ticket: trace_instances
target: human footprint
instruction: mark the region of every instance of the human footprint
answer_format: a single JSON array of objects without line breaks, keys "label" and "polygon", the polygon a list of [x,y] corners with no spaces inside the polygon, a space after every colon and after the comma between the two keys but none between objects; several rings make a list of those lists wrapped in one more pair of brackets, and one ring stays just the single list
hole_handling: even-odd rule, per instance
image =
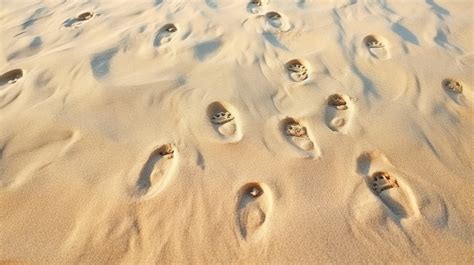
[{"label": "human footprint", "polygon": [[345,134],[347,133],[351,126],[352,119],[353,113],[353,103],[351,99],[347,96],[342,94],[334,94],[329,97],[327,101],[326,114],[326,125],[333,131]]},{"label": "human footprint", "polygon": [[231,105],[223,102],[214,102],[209,105],[207,109],[207,113],[211,123],[214,129],[221,137],[221,138],[231,142],[239,141],[242,137],[240,130],[239,122],[231,111],[233,108]]},{"label": "human footprint", "polygon": [[366,47],[371,55],[375,58],[383,60],[388,59],[391,57],[388,45],[389,44],[387,40],[380,36],[372,35],[370,35],[365,37],[363,42]]},{"label": "human footprint", "polygon": [[405,183],[401,183],[400,180],[406,175],[399,170],[396,169],[382,153],[375,151],[373,152],[366,152],[359,156],[358,161],[358,166],[360,173],[362,173],[366,183],[375,196],[377,196],[384,205],[389,209],[391,213],[398,218],[407,218],[418,214],[418,208],[410,187]]}]

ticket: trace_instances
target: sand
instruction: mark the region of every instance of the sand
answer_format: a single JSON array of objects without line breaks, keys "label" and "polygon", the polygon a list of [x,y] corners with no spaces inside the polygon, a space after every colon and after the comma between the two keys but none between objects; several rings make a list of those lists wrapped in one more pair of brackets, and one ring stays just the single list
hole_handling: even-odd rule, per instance
[{"label": "sand", "polygon": [[120,1],[0,0],[0,260],[4,263],[62,264],[66,263],[123,264],[246,262],[296,263],[422,263],[474,263],[473,220],[473,101],[474,97],[473,2],[468,0],[385,1],[379,0],[262,0],[260,5],[244,0]]}]

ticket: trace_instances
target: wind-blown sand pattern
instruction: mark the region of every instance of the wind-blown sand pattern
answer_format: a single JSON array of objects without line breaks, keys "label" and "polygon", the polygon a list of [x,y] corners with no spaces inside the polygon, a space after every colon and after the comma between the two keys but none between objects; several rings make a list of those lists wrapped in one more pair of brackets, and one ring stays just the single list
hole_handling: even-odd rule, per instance
[{"label": "wind-blown sand pattern", "polygon": [[465,0],[428,0],[406,1],[384,0],[118,0],[110,1],[0,0],[0,263],[37,264],[275,263],[334,264],[416,263],[442,263],[473,264],[473,203],[474,177],[473,173],[474,89],[473,2]]}]

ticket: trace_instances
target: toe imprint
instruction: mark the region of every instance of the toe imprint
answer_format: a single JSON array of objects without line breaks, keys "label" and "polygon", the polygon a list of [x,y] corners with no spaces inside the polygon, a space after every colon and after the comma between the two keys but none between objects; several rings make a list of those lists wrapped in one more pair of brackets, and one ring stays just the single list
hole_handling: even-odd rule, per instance
[{"label": "toe imprint", "polygon": [[291,122],[286,125],[286,129],[285,131],[288,136],[301,137],[307,137],[307,135],[306,128],[301,125],[295,121],[296,122]]},{"label": "toe imprint", "polygon": [[218,125],[219,124],[224,124],[233,120],[234,120],[234,117],[230,112],[226,111],[222,111],[215,113],[211,118],[211,122],[214,124]]},{"label": "toe imprint", "polygon": [[240,140],[243,136],[241,132],[238,119],[233,115],[237,111],[231,105],[223,102],[212,102],[207,108],[207,114],[211,124],[214,130],[218,133],[221,140],[225,140],[227,142],[235,142]]},{"label": "toe imprint", "polygon": [[263,193],[263,191],[261,187],[257,185],[252,187],[251,187],[248,192],[249,192],[249,193],[252,197],[256,198],[262,195]]},{"label": "toe imprint", "polygon": [[318,150],[315,145],[313,141],[308,134],[307,128],[293,118],[287,118],[282,120],[280,124],[280,128],[287,141],[293,146],[297,148],[299,153],[306,157],[310,157],[314,158],[320,155]]},{"label": "toe imprint", "polygon": [[347,104],[345,100],[341,95],[337,94],[334,94],[330,96],[328,100],[328,105],[336,108],[339,110],[346,110],[347,108]]},{"label": "toe imprint", "polygon": [[281,14],[277,12],[272,11],[266,13],[265,16],[266,19],[273,29],[268,29],[271,31],[282,32],[286,32],[290,30],[291,28],[291,24],[286,17],[285,17]]},{"label": "toe imprint", "polygon": [[371,41],[373,42],[368,42],[367,45],[367,47],[372,48],[384,48],[385,46],[385,44],[379,41]]},{"label": "toe imprint", "polygon": [[308,68],[299,60],[295,59],[290,61],[286,64],[291,80],[292,78],[294,82],[298,82],[306,80],[308,77]]},{"label": "toe imprint", "polygon": [[263,4],[262,0],[250,0],[249,4],[250,3],[258,6],[262,6],[264,3]]},{"label": "toe imprint", "polygon": [[381,36],[369,35],[364,38],[363,43],[368,50],[371,56],[376,57],[374,58],[385,60],[385,59],[389,59],[391,56],[388,47],[388,41],[384,38]]},{"label": "toe imprint", "polygon": [[443,87],[447,90],[456,93],[461,94],[463,90],[463,86],[461,82],[455,80],[450,78],[443,80]]},{"label": "toe imprint", "polygon": [[386,172],[379,171],[372,174],[372,175],[369,181],[373,191],[376,195],[380,195],[383,191],[393,188],[398,188],[399,186],[398,181],[388,173]]},{"label": "toe imprint", "polygon": [[271,20],[276,20],[281,19],[281,15],[279,13],[275,12],[268,12],[266,15],[267,18]]},{"label": "toe imprint", "polygon": [[247,10],[252,13],[255,14],[260,13],[262,10],[262,6],[266,4],[267,4],[268,0],[250,0],[247,6]]},{"label": "toe imprint", "polygon": [[23,71],[20,69],[13,69],[15,70],[11,70],[5,73],[0,76],[0,85],[16,83],[19,79],[23,77]]},{"label": "toe imprint", "polygon": [[165,144],[158,149],[159,153],[161,156],[166,158],[169,159],[173,158],[174,150],[174,148],[172,144]]},{"label": "toe imprint", "polygon": [[162,31],[168,32],[172,33],[177,31],[177,27],[173,24],[169,24],[165,25],[162,29]]},{"label": "toe imprint", "polygon": [[383,48],[385,47],[385,43],[382,41],[380,37],[377,37],[373,35],[368,35],[370,36],[365,37],[364,41],[365,45],[369,48]]},{"label": "toe imprint", "polygon": [[169,23],[171,24],[167,24],[160,28],[160,29],[156,35],[155,38],[154,42],[154,46],[157,47],[161,45],[163,45],[170,42],[172,40],[173,36],[178,30],[178,29],[175,24]]},{"label": "toe imprint", "polygon": [[76,20],[79,21],[85,21],[91,19],[93,17],[93,13],[91,12],[86,12],[82,13],[76,17]]},{"label": "toe imprint", "polygon": [[347,134],[351,126],[350,124],[352,120],[354,110],[351,98],[346,95],[342,94],[334,94],[329,96],[327,100],[326,114],[325,115],[326,125],[333,131],[338,132],[343,134]]},{"label": "toe imprint", "polygon": [[417,216],[419,212],[416,200],[410,187],[405,183],[400,183],[404,174],[391,165],[390,161],[381,153],[376,151],[363,153],[358,159],[358,170],[364,177],[368,187],[396,218],[407,218],[411,216]]}]

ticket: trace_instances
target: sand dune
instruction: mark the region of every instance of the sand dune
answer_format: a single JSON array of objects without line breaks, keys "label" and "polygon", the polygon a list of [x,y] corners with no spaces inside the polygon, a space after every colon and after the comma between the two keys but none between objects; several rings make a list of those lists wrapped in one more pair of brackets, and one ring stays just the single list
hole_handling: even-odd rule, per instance
[{"label": "sand dune", "polygon": [[473,240],[473,87],[474,49],[472,40],[474,4],[466,0],[387,1],[377,0],[227,0],[71,1],[49,0],[18,1],[0,0],[0,263],[12,264],[105,263],[144,264],[180,262],[189,263],[233,262],[310,263],[473,263]]}]

